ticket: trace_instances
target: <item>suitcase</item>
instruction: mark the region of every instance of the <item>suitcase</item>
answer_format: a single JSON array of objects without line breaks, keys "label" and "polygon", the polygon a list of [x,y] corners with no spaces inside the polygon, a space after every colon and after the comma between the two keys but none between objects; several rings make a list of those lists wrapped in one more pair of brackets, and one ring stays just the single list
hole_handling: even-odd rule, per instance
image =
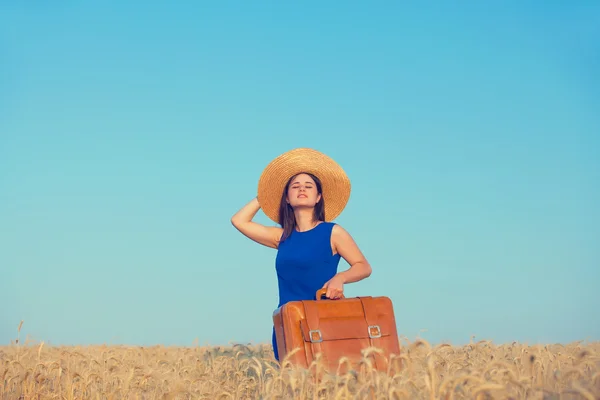
[{"label": "suitcase", "polygon": [[[272,312],[279,358],[282,364],[287,361],[295,366],[309,368],[320,353],[320,363],[329,373],[346,372],[349,365],[353,370],[358,370],[360,363],[368,358],[376,371],[387,372],[392,358],[400,356],[400,348],[392,302],[388,297],[365,297],[343,298],[335,300],[322,298],[327,289],[320,289],[316,294],[316,300],[290,301]],[[380,351],[364,351],[371,347],[376,348]],[[344,360],[350,363],[339,363]]]}]

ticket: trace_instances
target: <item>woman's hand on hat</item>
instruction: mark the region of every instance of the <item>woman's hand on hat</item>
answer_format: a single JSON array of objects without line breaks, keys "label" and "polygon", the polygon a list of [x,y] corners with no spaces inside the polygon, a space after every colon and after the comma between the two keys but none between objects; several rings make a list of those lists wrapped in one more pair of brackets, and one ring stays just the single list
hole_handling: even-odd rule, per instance
[{"label": "woman's hand on hat", "polygon": [[343,277],[338,274],[337,273],[334,277],[324,284],[323,288],[328,290],[326,292],[326,297],[330,299],[338,299],[342,297],[343,293],[343,288],[344,282]]}]

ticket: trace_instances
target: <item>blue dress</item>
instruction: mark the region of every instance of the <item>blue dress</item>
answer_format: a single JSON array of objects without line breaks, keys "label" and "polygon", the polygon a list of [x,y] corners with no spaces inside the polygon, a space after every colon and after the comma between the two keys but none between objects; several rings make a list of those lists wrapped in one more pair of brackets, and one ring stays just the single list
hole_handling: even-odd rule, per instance
[{"label": "blue dress", "polygon": [[[276,270],[278,283],[279,299],[278,308],[290,301],[307,300],[315,300],[317,290],[321,289],[326,282],[336,275],[340,258],[339,254],[333,255],[331,247],[331,233],[335,223],[331,222],[322,222],[315,227],[304,232],[293,231],[287,239],[279,245],[276,258]],[[272,341],[275,357],[279,362],[275,332],[273,326]]]}]

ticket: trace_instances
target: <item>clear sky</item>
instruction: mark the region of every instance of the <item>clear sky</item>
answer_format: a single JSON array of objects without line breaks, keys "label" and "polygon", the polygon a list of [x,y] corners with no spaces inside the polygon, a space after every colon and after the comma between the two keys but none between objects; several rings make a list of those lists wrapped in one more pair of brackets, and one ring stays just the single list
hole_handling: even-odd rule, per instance
[{"label": "clear sky", "polygon": [[[270,342],[272,312],[278,301],[274,263],[276,252],[245,239],[230,223],[230,217],[255,196],[259,175],[271,159],[294,147],[311,147],[326,153],[339,162],[352,179],[353,191],[347,208],[337,222],[349,231],[373,266],[372,277],[345,287],[346,296],[389,296],[394,303],[399,333],[412,340],[418,335],[432,342],[466,343],[473,334],[477,339],[542,343],[600,339],[600,2],[461,2],[461,7],[445,2],[159,2],[85,1],[0,1],[0,345],[16,338],[19,321],[24,320],[22,335],[54,344],[93,344],[104,343],[184,345]],[[271,223],[259,212],[257,221]]]}]

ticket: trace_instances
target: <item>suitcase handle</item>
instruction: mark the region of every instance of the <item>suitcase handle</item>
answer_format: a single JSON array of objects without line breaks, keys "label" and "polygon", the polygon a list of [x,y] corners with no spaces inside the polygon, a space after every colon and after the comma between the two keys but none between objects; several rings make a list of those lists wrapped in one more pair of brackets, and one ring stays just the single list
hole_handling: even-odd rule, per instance
[{"label": "suitcase handle", "polygon": [[[316,293],[316,297],[317,301],[320,301],[322,297],[326,295],[327,289],[325,288],[320,288]],[[345,298],[343,294],[341,295],[341,299],[343,299]]]}]

